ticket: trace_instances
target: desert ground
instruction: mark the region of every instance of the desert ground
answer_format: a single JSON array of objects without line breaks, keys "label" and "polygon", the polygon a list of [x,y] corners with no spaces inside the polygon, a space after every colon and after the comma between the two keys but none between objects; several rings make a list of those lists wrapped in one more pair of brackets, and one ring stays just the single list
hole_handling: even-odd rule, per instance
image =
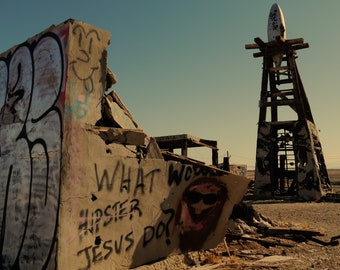
[{"label": "desert ground", "polygon": [[[188,269],[207,270],[214,269],[218,270],[237,269],[288,269],[292,270],[311,269],[324,269],[333,270],[340,269],[340,201],[322,200],[318,202],[303,202],[276,200],[255,201],[245,197],[241,204],[249,210],[245,216],[228,220],[231,229],[226,234],[226,238],[215,249],[192,252],[185,254],[170,256],[165,260],[149,265],[138,267],[137,270],[180,270]],[[340,194],[340,170],[330,169],[328,173],[335,193]],[[274,229],[282,229],[290,233],[284,234],[271,234],[263,233],[263,229],[268,227]],[[236,235],[242,235],[242,238],[236,239],[228,238],[228,233],[235,234],[236,227]],[[247,175],[248,178],[253,179],[253,172],[249,171]]]}]

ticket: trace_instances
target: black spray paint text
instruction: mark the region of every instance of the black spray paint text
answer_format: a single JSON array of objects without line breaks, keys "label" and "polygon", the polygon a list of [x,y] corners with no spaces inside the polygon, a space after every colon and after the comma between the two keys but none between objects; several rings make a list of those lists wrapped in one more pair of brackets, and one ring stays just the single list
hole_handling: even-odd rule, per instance
[{"label": "black spray paint text", "polygon": [[155,224],[155,226],[147,226],[144,228],[143,243],[143,247],[146,247],[151,241],[160,239],[163,236],[167,237],[166,238],[166,244],[169,245],[171,244],[170,237],[170,224],[174,218],[175,214],[175,210],[173,209],[166,209],[168,210],[163,210],[161,211],[165,214],[163,215],[168,215],[168,220],[165,222],[161,220],[158,224]]},{"label": "black spray paint text", "polygon": [[222,173],[218,171],[214,172],[210,169],[205,168],[200,166],[196,166],[186,165],[174,163],[169,163],[168,176],[168,185],[171,186],[176,183],[176,187],[180,185],[182,181],[188,181],[200,175],[203,176],[211,177],[221,175]]},{"label": "black spray paint text", "polygon": [[109,171],[108,169],[104,169],[100,178],[98,170],[98,165],[94,163],[94,167],[98,190],[101,191],[106,183],[106,189],[109,191],[117,190],[121,193],[125,192],[129,195],[132,191],[134,196],[136,196],[138,192],[145,195],[145,192],[152,193],[154,181],[156,176],[160,173],[161,169],[153,169],[149,172],[145,172],[145,168],[142,167],[134,168],[125,165],[123,161],[118,160],[115,166],[113,166],[113,171]]},{"label": "black spray paint text", "polygon": [[123,201],[118,201],[112,204],[108,204],[106,207],[102,209],[98,208],[90,214],[88,209],[84,209],[80,211],[80,222],[78,227],[79,231],[83,231],[85,236],[89,232],[94,233],[98,233],[100,229],[101,224],[104,228],[113,222],[117,222],[126,218],[133,220],[134,216],[138,216],[138,217],[142,216],[142,212],[139,206],[139,199],[133,199],[129,200],[127,199]]},{"label": "black spray paint text", "polygon": [[86,266],[78,268],[82,270],[90,269],[92,264],[96,264],[102,261],[106,260],[114,253],[120,255],[123,250],[127,253],[134,244],[133,233],[132,231],[125,235],[121,235],[118,240],[110,240],[102,241],[98,244],[88,246],[81,250],[77,252],[77,256],[83,258],[85,255]]}]

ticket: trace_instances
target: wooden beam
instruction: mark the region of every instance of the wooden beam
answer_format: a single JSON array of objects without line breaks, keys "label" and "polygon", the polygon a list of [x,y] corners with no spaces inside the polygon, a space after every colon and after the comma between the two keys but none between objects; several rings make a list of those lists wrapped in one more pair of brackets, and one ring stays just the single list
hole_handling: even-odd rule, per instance
[{"label": "wooden beam", "polygon": [[184,164],[188,164],[204,168],[210,171],[213,171],[217,173],[228,174],[231,172],[228,172],[215,166],[207,165],[203,162],[189,157],[181,156],[183,155],[178,155],[174,153],[167,151],[161,150],[161,152],[165,160],[167,161],[171,160],[180,162]]},{"label": "wooden beam", "polygon": [[260,105],[260,107],[279,106],[285,106],[287,105],[292,106],[296,105],[296,102],[298,101],[294,100],[287,99],[285,100],[278,100],[274,101],[262,102]]},{"label": "wooden beam", "polygon": [[235,234],[227,233],[225,236],[227,240],[239,240],[254,241],[262,245],[267,247],[272,246],[281,246],[290,247],[294,247],[294,245],[286,243],[282,243],[278,241],[269,240],[261,239],[244,235]]},{"label": "wooden beam", "polygon": [[324,236],[324,234],[319,231],[315,230],[296,229],[284,228],[267,228],[262,231],[260,231],[266,235],[276,235],[293,234],[297,234],[307,236]]}]

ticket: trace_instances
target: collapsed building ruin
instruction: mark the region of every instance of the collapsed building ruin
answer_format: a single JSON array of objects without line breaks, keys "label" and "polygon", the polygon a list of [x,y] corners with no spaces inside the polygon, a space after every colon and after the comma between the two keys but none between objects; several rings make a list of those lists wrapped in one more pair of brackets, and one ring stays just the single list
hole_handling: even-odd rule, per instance
[{"label": "collapsed building ruin", "polygon": [[127,269],[163,258],[173,253],[214,247],[223,240],[229,217],[235,204],[239,202],[246,191],[249,181],[244,177],[231,174],[214,166],[190,162],[183,163],[177,160],[165,160],[154,138],[147,136],[136,122],[112,87],[117,80],[107,66],[107,49],[110,36],[108,32],[79,21],[70,19],[59,25],[54,26],[1,54],[0,63],[1,142],[0,169],[1,178],[0,195],[1,269]]}]

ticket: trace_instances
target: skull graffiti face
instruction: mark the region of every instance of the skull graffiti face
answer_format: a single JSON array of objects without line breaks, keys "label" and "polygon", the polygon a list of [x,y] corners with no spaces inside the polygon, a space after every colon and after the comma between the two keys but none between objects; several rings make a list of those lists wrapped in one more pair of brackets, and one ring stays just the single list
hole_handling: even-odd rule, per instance
[{"label": "skull graffiti face", "polygon": [[179,230],[180,236],[180,248],[183,250],[192,250],[200,248],[209,234],[213,232],[216,227],[218,220],[228,195],[225,185],[213,178],[200,178],[189,185],[184,192],[178,207],[176,214],[176,225]]},{"label": "skull graffiti face", "polygon": [[192,219],[196,223],[202,221],[212,213],[214,210],[221,202],[219,199],[219,193],[221,188],[212,183],[206,182],[208,183],[203,183],[190,187],[186,190],[184,194],[183,199],[186,204],[188,208],[189,213]]}]

